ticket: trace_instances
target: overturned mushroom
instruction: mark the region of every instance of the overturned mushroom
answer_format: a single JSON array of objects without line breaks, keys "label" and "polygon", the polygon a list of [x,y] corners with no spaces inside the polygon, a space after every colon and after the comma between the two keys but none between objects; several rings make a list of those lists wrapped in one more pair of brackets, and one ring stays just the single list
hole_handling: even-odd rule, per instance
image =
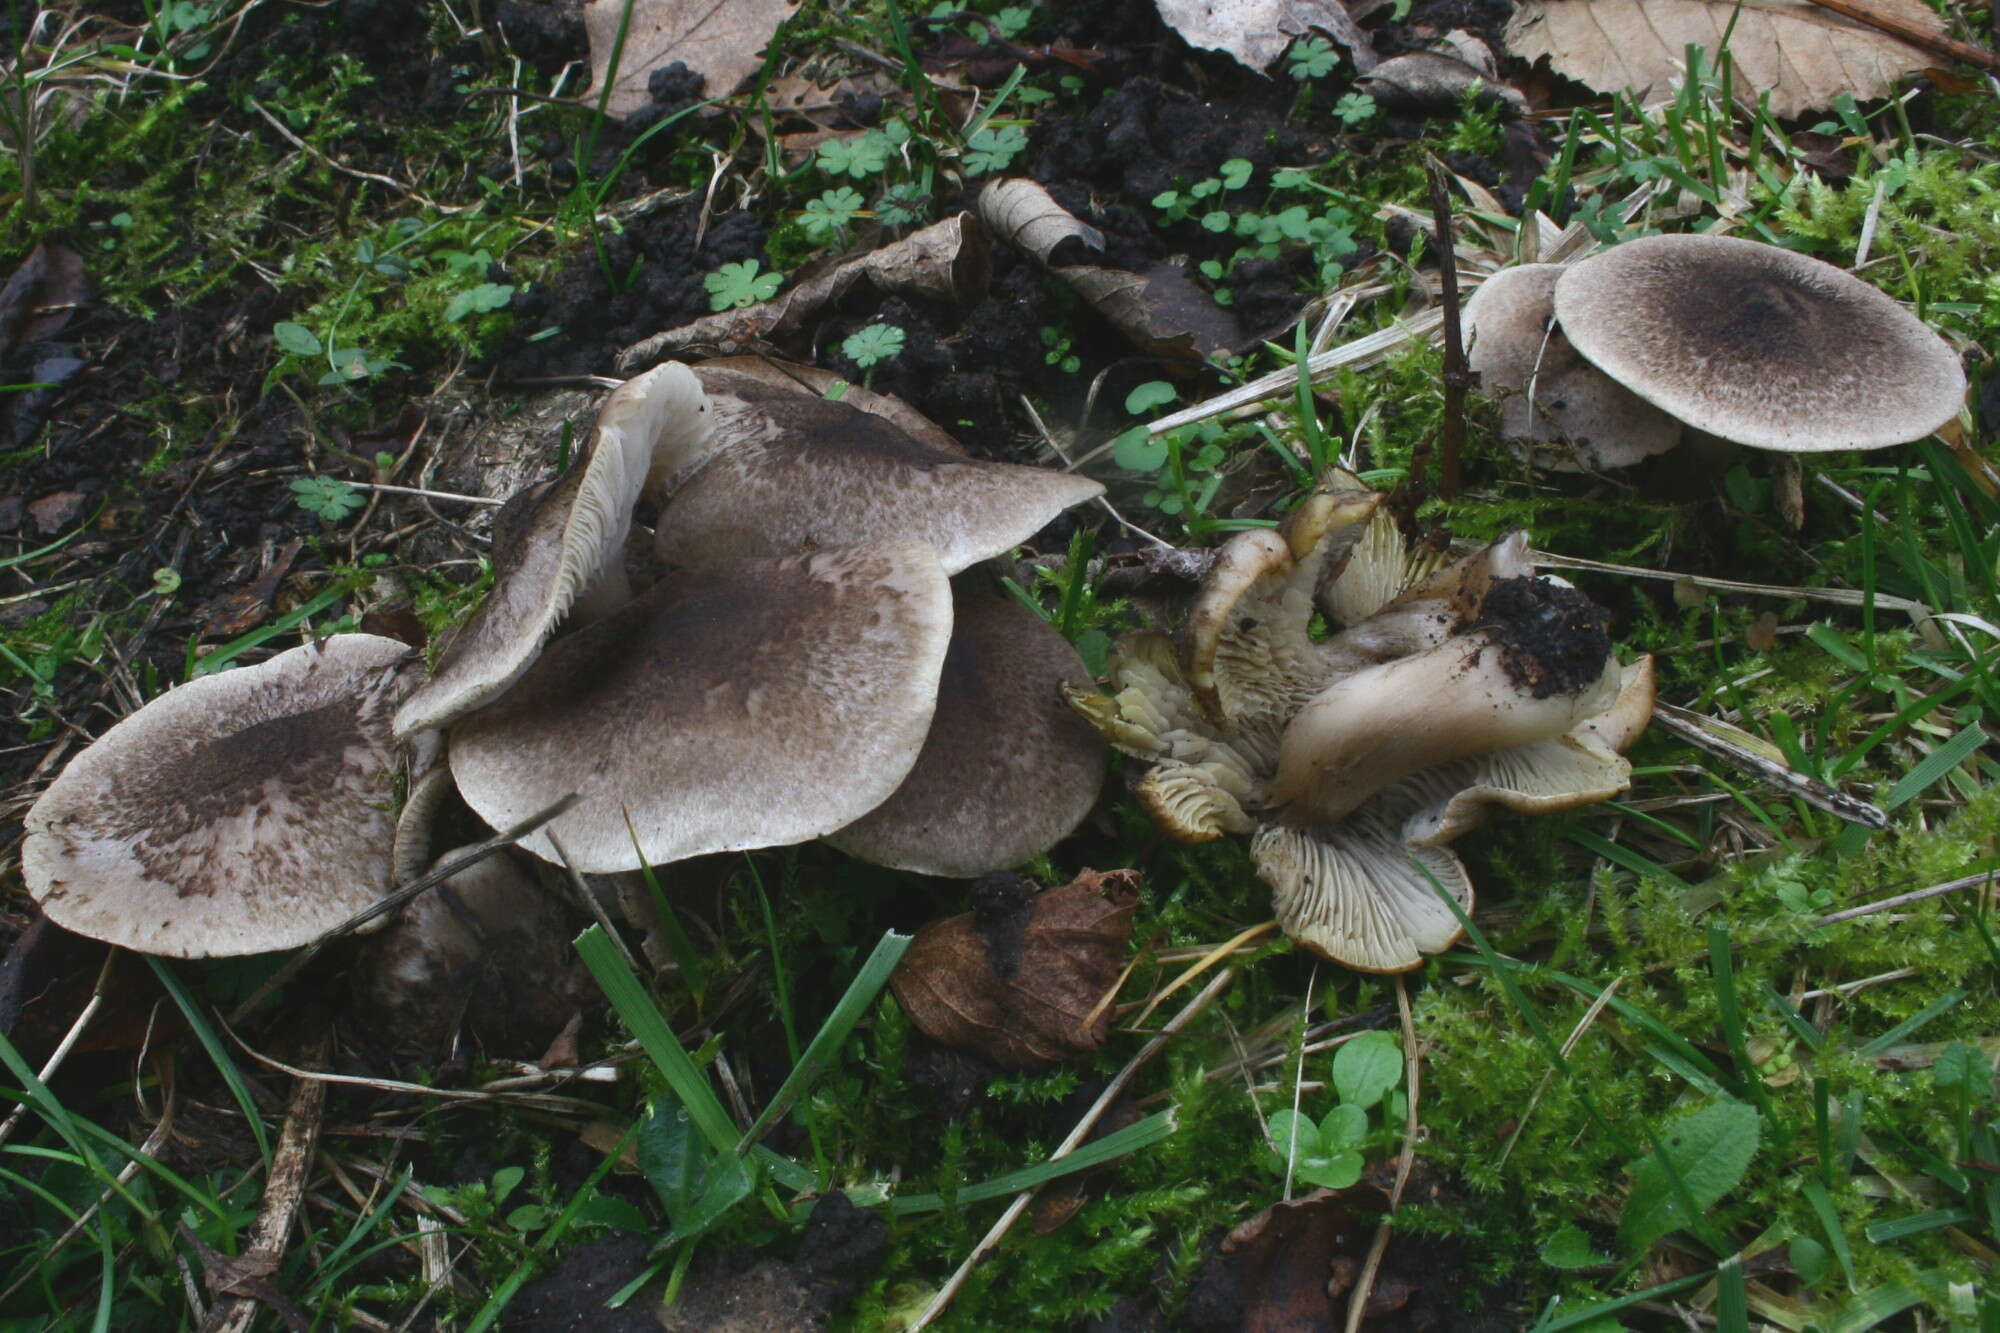
[{"label": "overturned mushroom", "polygon": [[1503,438],[1527,443],[1524,451],[1537,465],[1557,472],[1627,467],[1675,447],[1681,438],[1681,424],[1582,358],[1554,324],[1554,290],[1564,266],[1528,263],[1503,269],[1481,285],[1463,307],[1468,367],[1480,376],[1480,390],[1499,400]]},{"label": "overturned mushroom", "polygon": [[582,618],[597,618],[631,599],[622,560],[633,509],[657,452],[681,453],[712,432],[709,409],[699,382],[686,366],[668,362],[628,381],[606,397],[583,457],[561,478],[516,494],[495,520],[493,591],[447,643],[433,678],[414,691],[395,717],[399,737],[442,726],[498,697],[525,672],[544,643],[572,608]]},{"label": "overturned mushroom", "polygon": [[1689,426],[1734,443],[1790,453],[1875,448],[1920,439],[1953,418],[1963,405],[1967,383],[1958,357],[1945,342],[1892,298],[1833,265],[1775,246],[1715,235],[1661,235],[1626,242],[1570,266],[1554,285],[1554,309],[1563,333],[1576,351],[1620,384]]},{"label": "overturned mushroom", "polygon": [[286,651],[260,664],[202,677],[169,691],[111,728],[69,764],[28,813],[22,855],[23,879],[50,919],[75,932],[144,952],[189,957],[258,953],[301,946],[378,900],[389,887],[398,755],[389,722],[404,691],[409,648],[394,639],[351,633]]},{"label": "overturned mushroom", "polygon": [[[1477,825],[1492,806],[1533,814],[1601,801],[1625,789],[1631,771],[1619,753],[1643,729],[1652,701],[1650,662],[1621,668],[1612,656],[1603,614],[1570,588],[1530,576],[1518,534],[1439,570],[1408,552],[1364,496],[1339,491],[1317,495],[1278,533],[1247,533],[1231,540],[1197,603],[1178,652],[1159,634],[1127,636],[1114,656],[1111,697],[1071,694],[1072,703],[1119,748],[1153,762],[1137,793],[1168,834],[1188,842],[1253,833],[1252,854],[1287,933],[1322,956],[1365,971],[1405,971],[1455,941],[1461,930],[1440,889],[1469,912],[1474,894],[1462,865],[1444,845]],[[1410,586],[1318,644],[1306,632],[1316,604],[1370,607],[1391,569],[1401,570]],[[1369,592],[1338,589],[1350,577]]]},{"label": "overturned mushroom", "polygon": [[544,859],[559,860],[558,839],[577,870],[594,873],[634,870],[709,852],[788,844],[822,836],[848,825],[891,796],[915,762],[930,724],[952,620],[949,584],[930,546],[910,543],[719,563],[690,578],[667,580],[623,608],[551,646],[505,696],[452,729],[449,763],[464,799],[490,826],[505,827],[573,791],[580,803],[520,844]]},{"label": "overturned mushroom", "polygon": [[773,556],[860,542],[926,541],[936,549],[947,573],[955,573],[1022,543],[1064,509],[1102,493],[1101,484],[1075,475],[1022,465],[980,462],[912,437],[876,414],[728,369],[701,369],[715,421],[714,433],[694,438],[691,447],[660,451],[647,489],[663,498],[657,549],[663,561],[687,567],[740,556]]},{"label": "overturned mushroom", "polygon": [[1039,616],[1007,598],[959,589],[954,594],[954,626],[939,685],[937,709],[916,764],[890,799],[825,841],[865,861],[933,875],[965,877],[1013,867],[1050,848],[1076,828],[1093,805],[1107,765],[1103,744],[1063,702],[1062,687],[1087,683],[1091,674],[1070,644]]}]

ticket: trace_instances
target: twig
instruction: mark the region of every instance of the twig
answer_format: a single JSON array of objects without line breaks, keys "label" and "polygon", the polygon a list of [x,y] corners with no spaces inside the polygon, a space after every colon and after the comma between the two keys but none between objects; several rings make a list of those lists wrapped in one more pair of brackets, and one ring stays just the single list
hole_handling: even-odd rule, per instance
[{"label": "twig", "polygon": [[1876,830],[1889,828],[1889,815],[1874,805],[1850,796],[1822,781],[1798,772],[1730,738],[1725,732],[1739,729],[1665,702],[1656,702],[1653,711],[1654,720],[1683,740],[1742,769],[1760,781],[1849,822]]},{"label": "twig", "polygon": [[1405,1081],[1407,1089],[1405,1134],[1396,1174],[1389,1196],[1389,1212],[1378,1226],[1360,1276],[1350,1295],[1344,1333],[1358,1333],[1391,1233],[1393,1214],[1399,1205],[1412,1169],[1419,1125],[1420,1075],[1420,1054],[1403,974],[1395,977],[1405,1056]]},{"label": "twig", "polygon": [[443,500],[485,507],[502,507],[507,501],[489,497],[476,496],[382,483],[354,482],[350,481],[343,484],[357,490],[416,496],[430,499]]},{"label": "twig", "polygon": [[[1121,1069],[1047,1161],[1054,1162],[1072,1154],[1141,1068],[1151,1060],[1177,1032],[1207,1007],[1237,975],[1238,969],[1233,967],[1220,972]],[[945,1310],[965,1284],[975,1266],[996,1249],[1014,1223],[1024,1213],[1038,1190],[1028,1189],[1017,1195],[1001,1218],[989,1230],[932,1300],[907,1328],[912,1333],[930,1326]]]},{"label": "twig", "polygon": [[[246,1333],[257,1311],[259,1300],[272,1305],[283,1317],[296,1315],[296,1309],[273,1289],[268,1279],[276,1272],[298,1209],[319,1138],[326,1093],[325,1083],[315,1079],[298,1079],[295,1083],[284,1126],[267,1176],[262,1205],[248,1248],[228,1265],[238,1276],[221,1287],[227,1295],[212,1305],[199,1327],[199,1333]],[[307,1058],[316,1063],[325,1060],[329,1042],[323,1033]]]},{"label": "twig", "polygon": [[1818,918],[1812,924],[1814,929],[1890,910],[1923,900],[1972,887],[1991,884],[1999,871],[1990,870],[1985,872],[1887,898]]},{"label": "twig", "polygon": [[294,955],[231,1013],[229,1023],[240,1023],[317,955],[327,944],[400,907],[423,892],[506,847],[518,842],[570,808],[580,798],[574,792],[495,836],[442,859],[420,878],[399,888],[317,937]]},{"label": "twig", "polygon": [[1877,11],[1870,5],[1851,0],[1809,0],[1814,4],[1875,29],[1933,54],[1975,65],[1991,73],[2000,73],[2000,56],[1985,48],[1925,30],[1905,20]]},{"label": "twig", "polygon": [[[1460,466],[1465,430],[1465,398],[1471,379],[1463,348],[1448,170],[1434,155],[1427,160],[1439,268],[1444,360],[1442,376],[1444,411],[1439,438],[1440,467],[1439,496],[1447,500],[1455,496],[1460,483]],[[1417,465],[1413,460],[1411,481],[1420,488],[1424,482]]]}]

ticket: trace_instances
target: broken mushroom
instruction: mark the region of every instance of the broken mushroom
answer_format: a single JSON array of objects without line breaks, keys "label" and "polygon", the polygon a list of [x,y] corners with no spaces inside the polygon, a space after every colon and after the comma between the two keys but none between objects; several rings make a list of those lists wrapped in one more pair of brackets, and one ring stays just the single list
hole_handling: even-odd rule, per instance
[{"label": "broken mushroom", "polygon": [[[1071,701],[1115,746],[1153,763],[1136,793],[1169,835],[1188,842],[1252,833],[1251,853],[1288,935],[1330,960],[1370,972],[1406,971],[1458,939],[1460,924],[1439,890],[1469,913],[1474,893],[1463,866],[1444,845],[1473,828],[1495,807],[1536,814],[1604,800],[1626,788],[1631,771],[1619,752],[1643,730],[1652,698],[1650,660],[1622,668],[1613,657],[1603,613],[1568,586],[1531,576],[1519,533],[1439,570],[1411,555],[1372,499],[1336,484],[1315,496],[1277,532],[1241,533],[1224,548],[1178,649],[1157,633],[1127,636],[1113,657],[1111,696],[1071,693]],[[1316,644],[1307,631],[1317,605],[1370,606],[1392,568],[1411,582],[1400,594]],[[1371,591],[1340,594],[1337,585],[1351,577]]]},{"label": "broken mushroom", "polygon": [[389,889],[399,749],[391,735],[391,717],[406,687],[407,645],[381,636],[348,633],[281,653],[265,662],[201,677],[163,694],[109,729],[65,768],[28,813],[22,854],[23,880],[48,917],[66,929],[142,952],[189,958],[264,952],[302,946],[378,900]]}]

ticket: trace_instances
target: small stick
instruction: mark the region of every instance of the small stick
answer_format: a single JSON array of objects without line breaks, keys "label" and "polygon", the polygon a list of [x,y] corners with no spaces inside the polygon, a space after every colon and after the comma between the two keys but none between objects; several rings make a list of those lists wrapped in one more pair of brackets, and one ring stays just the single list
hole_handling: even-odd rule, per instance
[{"label": "small stick", "polygon": [[[42,1084],[48,1083],[70,1053],[102,1006],[111,971],[121,953],[117,946],[109,946],[91,997],[37,1075]],[[30,1103],[24,1099],[0,1126],[0,1143],[4,1143],[28,1110]]]},{"label": "small stick", "polygon": [[1988,871],[1873,902],[1822,917],[1811,923],[1815,929],[1901,907],[1915,902],[1972,887],[1990,884],[1998,872]]},{"label": "small stick", "polygon": [[506,847],[517,842],[569,809],[580,797],[573,792],[516,825],[483,842],[475,844],[439,861],[431,870],[418,879],[398,889],[325,932],[297,952],[229,1015],[229,1024],[239,1024],[332,941],[401,906],[423,892]]},{"label": "small stick", "polygon": [[[213,1304],[199,1326],[199,1333],[246,1333],[258,1309],[259,1299],[273,1305],[282,1316],[293,1313],[267,1280],[277,1269],[298,1209],[319,1138],[327,1084],[316,1079],[298,1079],[295,1083],[284,1126],[268,1173],[262,1206],[246,1251],[229,1264],[242,1276],[222,1287],[229,1295]],[[329,1043],[324,1033],[306,1058],[315,1063],[325,1060]]]},{"label": "small stick", "polygon": [[382,483],[352,482],[343,483],[356,490],[408,495],[487,507],[500,507],[506,504],[504,500],[488,497],[476,496]]},{"label": "small stick", "polygon": [[1877,806],[1842,793],[1823,781],[1798,772],[1730,739],[1720,728],[1734,728],[1672,704],[1655,701],[1653,719],[1685,741],[1740,768],[1758,780],[1851,823],[1877,830],[1889,828],[1889,816]]},{"label": "small stick", "polygon": [[1990,73],[2000,73],[2000,56],[1982,47],[1926,31],[1902,19],[1877,11],[1870,5],[1851,0],[1809,0],[1814,4],[1866,25],[1933,54],[1975,65]]},{"label": "small stick", "polygon": [[[1052,1163],[1072,1153],[1129,1083],[1132,1077],[1184,1026],[1207,1007],[1234,978],[1238,970],[1232,967],[1221,972],[1174,1017],[1120,1070],[1048,1160]],[[927,1328],[941,1315],[968,1280],[974,1267],[996,1249],[1010,1228],[1026,1210],[1037,1190],[1029,1189],[1017,1195],[1001,1218],[985,1234],[962,1264],[907,1329],[911,1333]]]},{"label": "small stick", "polygon": [[[1447,168],[1433,155],[1427,161],[1441,283],[1442,328],[1444,347],[1443,391],[1444,415],[1440,436],[1440,498],[1454,498],[1460,483],[1460,464],[1465,432],[1465,398],[1472,379],[1465,357],[1460,328],[1460,311]],[[1413,462],[1413,479],[1419,474]]]}]

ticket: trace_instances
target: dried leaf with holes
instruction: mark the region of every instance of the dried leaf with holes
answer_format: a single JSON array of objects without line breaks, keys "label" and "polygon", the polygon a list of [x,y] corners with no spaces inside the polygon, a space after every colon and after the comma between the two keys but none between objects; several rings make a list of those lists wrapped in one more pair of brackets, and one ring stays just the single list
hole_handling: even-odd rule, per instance
[{"label": "dried leaf with holes", "polygon": [[934,1041],[975,1054],[1004,1069],[1035,1069],[1096,1049],[1109,1030],[1110,1012],[1103,1002],[1124,966],[1136,903],[1137,875],[1126,870],[1099,874],[1087,870],[1071,884],[1039,893],[1017,875],[995,874],[982,877],[973,887],[974,911],[924,926],[890,980],[891,988],[914,1024]]},{"label": "dried leaf with holes", "polygon": [[[1738,96],[1752,102],[1768,90],[1773,112],[1783,118],[1830,106],[1843,92],[1863,100],[1885,96],[1899,78],[1937,62],[1920,48],[1804,0],[1576,0],[1524,0],[1503,34],[1509,52],[1530,62],[1546,56],[1556,71],[1602,92],[1628,91],[1644,103],[1665,100],[1685,73],[1686,47],[1701,46],[1715,56],[1727,34]],[[1873,0],[1878,10],[1920,31],[1943,35],[1942,21],[1920,0]]]},{"label": "dried leaf with holes", "polygon": [[[678,62],[704,77],[706,96],[726,96],[763,64],[763,53],[782,22],[796,10],[798,0],[714,0],[700,4],[685,0],[590,0],[582,12],[590,49],[593,102],[609,74],[615,47],[620,58],[607,109],[609,114],[622,120],[650,105],[649,78],[653,72]],[[622,48],[619,44],[621,26],[626,26]],[[629,25],[624,21],[629,3]]]}]

